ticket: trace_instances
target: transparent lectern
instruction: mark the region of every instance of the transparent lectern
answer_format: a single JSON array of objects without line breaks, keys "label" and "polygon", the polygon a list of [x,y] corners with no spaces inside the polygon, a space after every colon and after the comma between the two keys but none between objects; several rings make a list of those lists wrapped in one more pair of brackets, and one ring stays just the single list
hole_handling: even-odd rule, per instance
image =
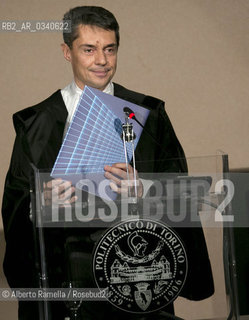
[{"label": "transparent lectern", "polygon": [[40,319],[57,319],[54,315],[60,312],[65,319],[100,319],[101,314],[103,318],[159,319],[239,319],[239,311],[236,280],[236,268],[233,238],[233,213],[230,198],[233,186],[228,175],[228,157],[224,154],[214,156],[187,158],[188,173],[139,173],[135,186],[143,185],[143,197],[135,197],[133,181],[121,181],[123,192],[118,195],[109,188],[109,180],[103,178],[103,173],[90,173],[60,178],[70,181],[75,187],[75,202],[69,203],[67,194],[57,188],[47,188],[48,183],[55,180],[50,174],[51,170],[39,170],[34,167],[34,175],[32,199],[32,217],[37,248],[37,274],[40,280],[40,287],[46,291],[61,289],[58,302],[48,298],[40,302]]}]

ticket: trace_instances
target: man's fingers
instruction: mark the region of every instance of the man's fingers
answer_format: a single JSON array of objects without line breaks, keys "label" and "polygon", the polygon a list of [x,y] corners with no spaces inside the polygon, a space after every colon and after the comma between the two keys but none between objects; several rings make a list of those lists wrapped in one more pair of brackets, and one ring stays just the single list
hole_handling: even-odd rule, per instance
[{"label": "man's fingers", "polygon": [[64,182],[59,185],[55,185],[57,186],[53,187],[52,192],[57,194],[61,194],[65,193],[68,189],[72,188],[72,186],[71,182],[67,181],[68,182]]},{"label": "man's fingers", "polygon": [[[138,177],[137,171],[134,172],[134,168],[130,165],[126,166],[128,165],[125,163],[116,163],[111,166],[107,165],[104,167],[105,173],[105,177],[110,180],[110,186],[112,190],[120,194],[121,193],[128,193],[133,194],[133,193],[139,197],[142,197],[143,191],[143,187],[141,182]],[[128,170],[128,175],[127,173]]]},{"label": "man's fingers", "polygon": [[[126,163],[116,163],[111,166],[107,165],[104,168],[105,171],[111,173],[111,174],[121,178],[122,179],[133,179],[134,177],[134,170],[132,166],[130,165],[128,165],[128,171],[129,177],[127,177],[127,168]],[[136,175],[136,172],[135,173]]]},{"label": "man's fingers", "polygon": [[64,200],[64,204],[71,204],[77,201],[78,197],[76,196],[74,196],[69,199],[65,201]]},{"label": "man's fingers", "polygon": [[114,182],[110,182],[110,186],[113,191],[117,193],[121,193],[120,187],[119,189],[118,187]]},{"label": "man's fingers", "polygon": [[52,188],[57,186],[63,183],[64,181],[60,178],[56,179],[55,179],[48,181],[49,182],[43,184],[44,189],[52,189]]},{"label": "man's fingers", "polygon": [[64,189],[59,189],[59,190],[58,194],[57,192],[53,192],[53,195],[56,197],[58,197],[58,199],[63,200],[68,200],[66,199],[71,198],[75,191],[75,188],[73,187],[71,187],[66,189],[62,188]]},{"label": "man's fingers", "polygon": [[46,204],[51,203],[55,203],[62,202],[71,203],[75,202],[78,198],[74,195],[75,189],[75,188],[70,181],[65,181],[61,179],[55,179],[43,184],[44,192],[44,196],[45,202]]},{"label": "man's fingers", "polygon": [[120,179],[109,172],[106,172],[105,175],[106,178],[112,181],[118,185],[122,184],[121,183],[121,179]]},{"label": "man's fingers", "polygon": [[119,187],[116,183],[112,182],[110,182],[110,186],[113,191],[119,194],[124,193],[122,194],[126,194],[128,195],[129,190],[128,186],[123,184],[122,182],[121,187]]},{"label": "man's fingers", "polygon": [[[109,171],[109,170],[113,170],[117,168],[118,169],[124,170],[126,173],[127,168],[127,164],[125,163],[114,163],[112,166],[106,165],[104,168]],[[128,166],[128,172],[133,173],[133,168],[129,163]]]},{"label": "man's fingers", "polygon": [[[111,174],[112,176],[115,175],[115,176],[120,178],[122,179],[126,179],[127,177],[127,172],[122,169],[121,169],[117,167],[111,166],[113,167],[107,166],[105,167],[106,173],[107,173]],[[108,176],[111,177],[110,175]]]},{"label": "man's fingers", "polygon": [[[119,168],[125,170],[127,169],[127,164],[125,163],[114,163],[111,167],[115,168]],[[128,165],[128,169],[130,172],[133,171],[133,167],[129,164]]]}]

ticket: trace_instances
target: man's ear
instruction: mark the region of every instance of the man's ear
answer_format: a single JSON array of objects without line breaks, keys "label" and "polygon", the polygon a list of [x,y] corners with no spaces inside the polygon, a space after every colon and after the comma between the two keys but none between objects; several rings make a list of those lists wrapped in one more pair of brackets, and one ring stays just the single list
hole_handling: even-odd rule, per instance
[{"label": "man's ear", "polygon": [[61,46],[63,53],[64,57],[67,61],[71,62],[71,51],[67,44],[66,43],[62,43]]}]

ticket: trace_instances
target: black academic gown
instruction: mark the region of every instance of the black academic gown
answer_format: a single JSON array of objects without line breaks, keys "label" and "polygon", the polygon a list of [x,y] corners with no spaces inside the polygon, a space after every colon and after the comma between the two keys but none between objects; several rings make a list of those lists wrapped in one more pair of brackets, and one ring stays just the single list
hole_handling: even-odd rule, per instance
[{"label": "black academic gown", "polygon": [[[6,251],[4,261],[4,272],[11,288],[23,287],[30,288],[39,286],[39,281],[35,264],[35,248],[32,224],[30,218],[30,178],[32,174],[31,163],[40,169],[52,168],[62,143],[64,129],[67,117],[67,112],[60,89],[48,98],[35,106],[27,108],[14,114],[13,119],[16,135],[10,166],[6,179],[3,200],[2,212],[6,244]],[[137,172],[187,172],[187,167],[183,150],[177,138],[164,108],[164,102],[158,99],[128,90],[118,84],[114,84],[114,95],[123,99],[150,109],[150,113],[145,126],[147,130],[143,131],[136,150]],[[186,244],[190,262],[188,277],[182,295],[190,299],[199,300],[210,296],[214,291],[210,265],[202,230],[195,228],[194,232],[187,230],[183,231],[181,235]],[[48,247],[55,261],[60,261],[63,248],[54,248]],[[156,138],[157,144],[146,131]],[[60,275],[60,270],[55,270],[55,278],[56,272]],[[170,162],[164,159],[175,159]],[[30,320],[34,318],[31,313]],[[23,310],[23,314],[28,311]],[[101,320],[101,311],[99,311]],[[30,319],[27,317],[22,319]]]}]

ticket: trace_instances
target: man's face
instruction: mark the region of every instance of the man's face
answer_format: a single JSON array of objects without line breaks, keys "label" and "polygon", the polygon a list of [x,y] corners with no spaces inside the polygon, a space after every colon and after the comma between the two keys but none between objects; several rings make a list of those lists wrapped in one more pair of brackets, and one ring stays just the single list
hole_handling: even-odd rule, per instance
[{"label": "man's face", "polygon": [[115,74],[117,62],[117,45],[114,31],[105,30],[96,26],[84,25],[79,25],[78,30],[78,38],[74,40],[71,49],[64,43],[62,47],[65,59],[71,62],[75,81],[78,86],[82,89],[87,85],[103,91]]}]

